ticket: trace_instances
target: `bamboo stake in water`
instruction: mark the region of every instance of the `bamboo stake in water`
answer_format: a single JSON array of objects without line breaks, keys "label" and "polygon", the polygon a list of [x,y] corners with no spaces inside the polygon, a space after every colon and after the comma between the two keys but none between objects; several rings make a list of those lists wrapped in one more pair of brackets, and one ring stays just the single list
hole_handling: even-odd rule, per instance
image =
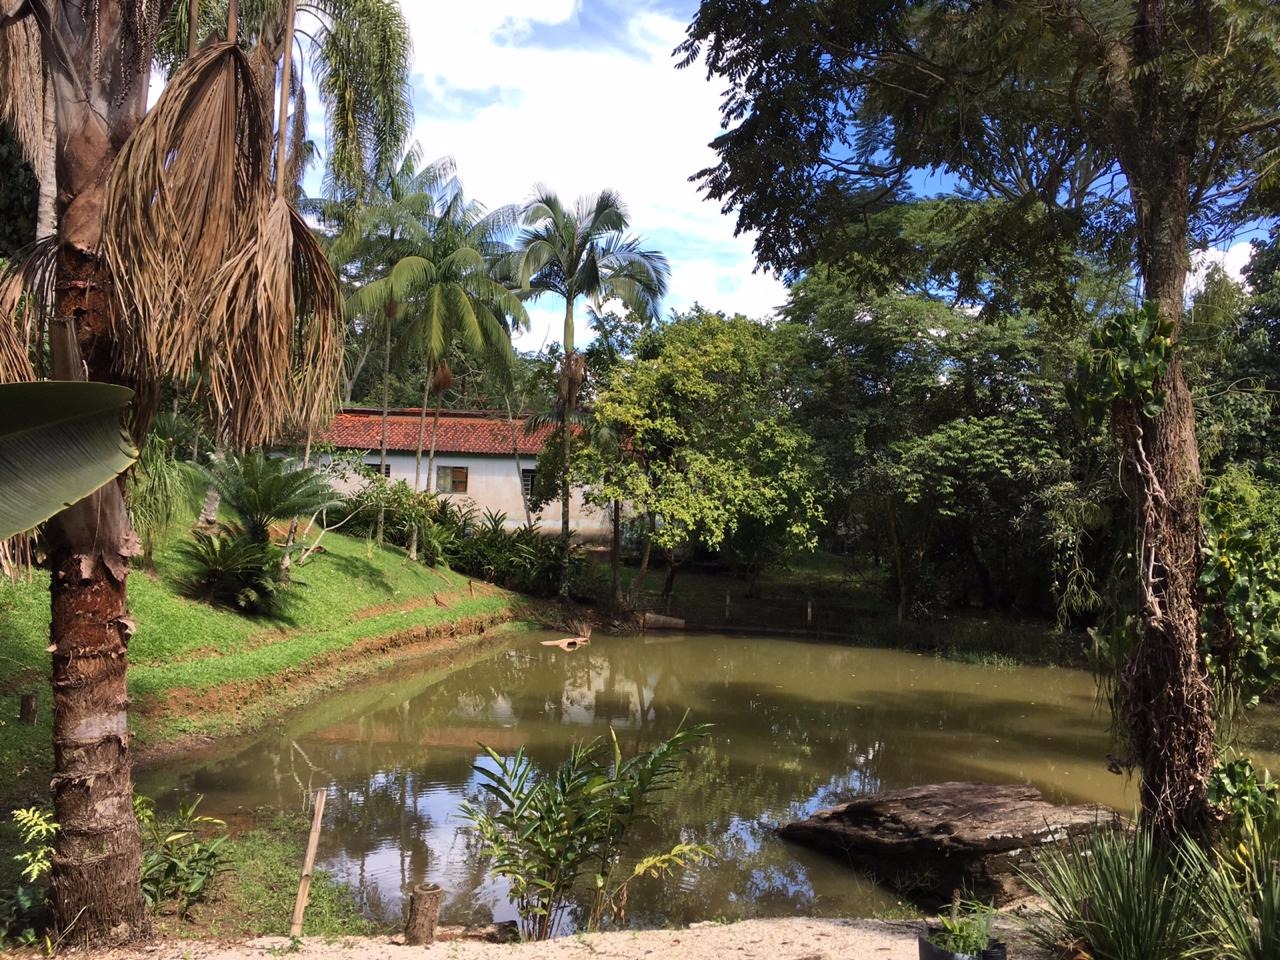
[{"label": "bamboo stake in water", "polygon": [[309,900],[309,893],[317,851],[326,797],[326,792],[322,790],[316,792],[314,813],[304,860],[304,864],[291,921],[290,936],[297,937],[302,935],[304,913]]}]

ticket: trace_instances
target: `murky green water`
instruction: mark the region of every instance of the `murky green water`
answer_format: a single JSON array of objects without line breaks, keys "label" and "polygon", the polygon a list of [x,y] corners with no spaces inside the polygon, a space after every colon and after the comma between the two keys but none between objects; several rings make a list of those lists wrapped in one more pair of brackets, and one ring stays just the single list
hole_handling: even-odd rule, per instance
[{"label": "murky green water", "polygon": [[[145,774],[139,788],[158,796],[205,794],[204,812],[227,816],[242,808],[302,809],[309,791],[325,786],[329,794],[321,853],[323,866],[356,886],[372,915],[397,919],[402,889],[425,878],[446,886],[445,923],[513,918],[503,887],[489,878],[457,810],[462,799],[476,795],[477,741],[508,754],[521,744],[544,769],[558,762],[573,739],[594,737],[612,724],[626,747],[644,748],[675,728],[684,714],[715,725],[713,737],[695,754],[659,822],[636,834],[637,849],[667,847],[679,839],[708,844],[718,852],[716,863],[685,872],[675,883],[639,885],[630,899],[633,922],[641,924],[774,915],[869,915],[893,905],[895,897],[835,863],[775,839],[772,825],[863,792],[953,779],[1034,783],[1056,802],[1100,801],[1129,811],[1135,791],[1106,769],[1106,719],[1095,709],[1093,681],[1086,673],[1064,669],[972,667],[909,653],[737,636],[693,635],[600,638],[574,654],[538,645],[547,634],[529,634],[502,651],[446,677],[403,675],[336,696],[226,759]],[[1255,716],[1247,736],[1272,769],[1279,769],[1280,713],[1267,709]]]}]

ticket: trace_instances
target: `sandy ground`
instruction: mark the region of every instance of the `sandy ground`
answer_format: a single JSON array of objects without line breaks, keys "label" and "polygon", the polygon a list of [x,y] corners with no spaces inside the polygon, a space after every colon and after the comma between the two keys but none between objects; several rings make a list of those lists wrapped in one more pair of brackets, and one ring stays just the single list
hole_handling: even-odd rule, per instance
[{"label": "sandy ground", "polygon": [[795,918],[745,921],[731,924],[703,923],[687,929],[620,932],[567,937],[539,944],[500,945],[458,940],[426,947],[407,947],[390,938],[358,938],[328,941],[318,938],[306,938],[299,949],[291,950],[288,939],[268,938],[240,944],[169,942],[99,956],[104,960],[261,960],[272,957],[296,957],[300,960],[339,960],[346,957],[374,960],[604,960],[652,960],[669,957],[685,960],[918,960],[917,936],[923,925],[911,922]]}]

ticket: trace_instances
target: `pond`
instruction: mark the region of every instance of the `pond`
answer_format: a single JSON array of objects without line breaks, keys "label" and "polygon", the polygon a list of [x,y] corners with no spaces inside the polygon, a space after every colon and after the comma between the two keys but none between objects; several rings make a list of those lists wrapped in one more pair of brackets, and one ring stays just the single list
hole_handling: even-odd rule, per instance
[{"label": "pond", "polygon": [[[1063,668],[970,666],[913,653],[761,637],[681,634],[597,638],[575,653],[539,645],[552,634],[530,633],[485,658],[446,675],[409,670],[330,698],[227,757],[141,774],[139,789],[159,798],[204,794],[203,811],[221,816],[261,808],[304,810],[309,791],[323,787],[329,792],[320,857],[323,868],[354,886],[371,916],[394,922],[400,917],[402,889],[426,878],[446,887],[443,923],[482,923],[515,918],[502,885],[489,877],[458,807],[477,793],[478,742],[510,755],[521,743],[544,770],[557,764],[573,741],[616,731],[626,749],[643,749],[675,729],[683,717],[715,725],[711,736],[693,755],[657,822],[637,831],[635,850],[652,851],[682,840],[711,845],[717,859],[665,883],[644,882],[630,896],[631,922],[652,925],[759,916],[869,916],[894,906],[894,895],[820,855],[783,843],[772,834],[773,825],[860,793],[953,779],[1033,783],[1055,802],[1098,801],[1131,812],[1136,790],[1106,768],[1107,726],[1088,673]],[[1271,769],[1279,769],[1280,712],[1264,707],[1252,719],[1245,736]]]}]

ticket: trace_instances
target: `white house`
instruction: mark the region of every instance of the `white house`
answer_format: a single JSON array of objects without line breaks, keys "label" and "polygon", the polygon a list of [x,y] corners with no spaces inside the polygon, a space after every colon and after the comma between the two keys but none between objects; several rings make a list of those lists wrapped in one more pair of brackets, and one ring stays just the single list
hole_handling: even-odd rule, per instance
[{"label": "white house", "polygon": [[[426,476],[432,429],[433,410],[427,409],[421,487],[453,500],[472,503],[477,509],[506,514],[509,529],[525,524],[524,498],[533,484],[538,456],[552,431],[548,425],[527,433],[523,418],[512,421],[490,412],[441,410],[437,429],[434,477]],[[378,409],[349,408],[342,410],[321,439],[341,450],[360,451],[364,464],[376,470],[380,461],[382,417]],[[387,423],[387,477],[414,485],[421,418],[421,408],[391,410]],[[595,541],[608,538],[612,532],[607,511],[584,503],[581,489],[571,490],[570,527],[580,540]],[[558,501],[547,505],[532,518],[547,534],[560,531],[561,507]]]}]

